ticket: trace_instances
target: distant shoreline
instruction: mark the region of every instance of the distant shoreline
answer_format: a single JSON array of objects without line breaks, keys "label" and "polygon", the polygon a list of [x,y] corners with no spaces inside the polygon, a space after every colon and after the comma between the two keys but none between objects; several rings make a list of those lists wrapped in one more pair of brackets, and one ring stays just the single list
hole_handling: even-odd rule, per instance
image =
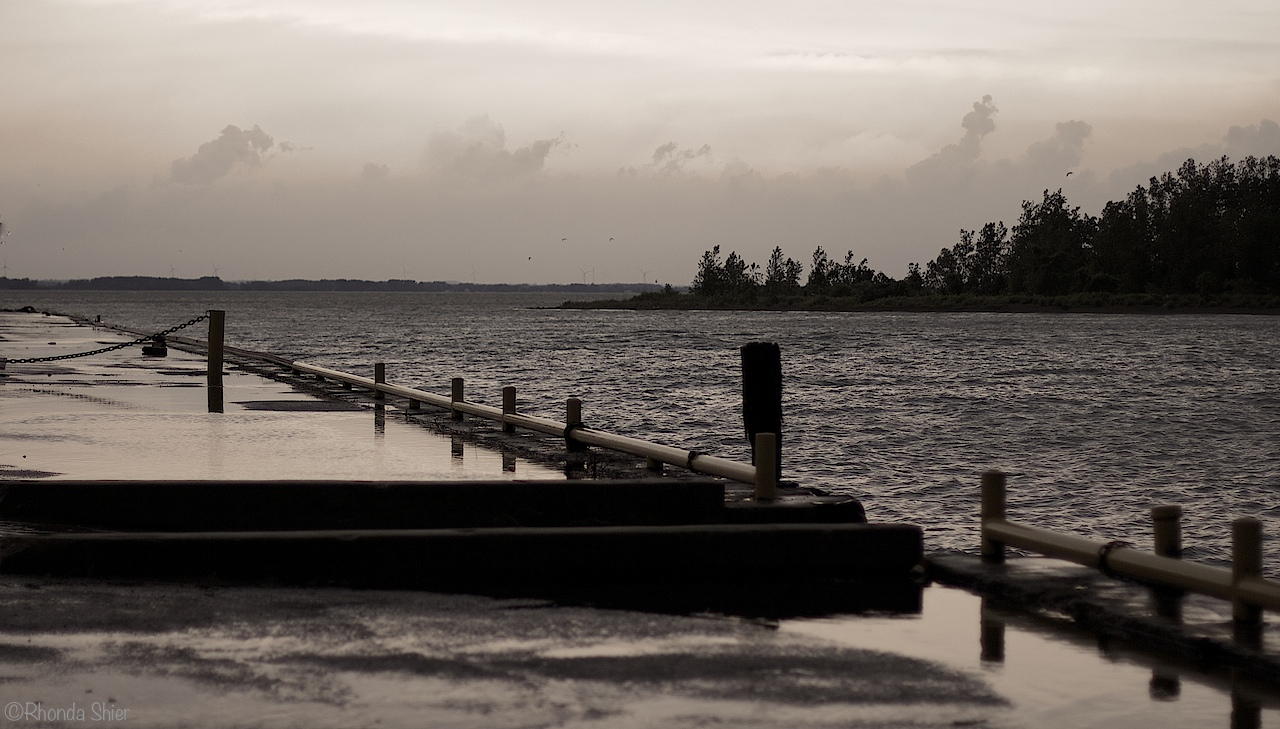
[{"label": "distant shoreline", "polygon": [[581,294],[600,293],[624,294],[659,290],[658,285],[639,283],[572,283],[568,284],[486,283],[392,279],[381,281],[354,279],[305,279],[225,281],[217,277],[184,278],[135,276],[112,276],[87,279],[55,280],[19,279],[0,277],[0,291],[52,292],[63,291],[175,291],[212,292],[229,291],[358,292],[460,292],[483,293],[526,293],[553,292]]},{"label": "distant shoreline", "polygon": [[688,294],[646,293],[627,299],[563,302],[558,309],[658,311],[736,311],[957,313],[1077,313],[1100,314],[1221,314],[1280,315],[1280,296],[1203,297],[1184,295],[1075,295],[1056,297],[1022,296],[917,296],[858,301],[853,299],[816,297],[767,302],[752,302],[713,300]]}]

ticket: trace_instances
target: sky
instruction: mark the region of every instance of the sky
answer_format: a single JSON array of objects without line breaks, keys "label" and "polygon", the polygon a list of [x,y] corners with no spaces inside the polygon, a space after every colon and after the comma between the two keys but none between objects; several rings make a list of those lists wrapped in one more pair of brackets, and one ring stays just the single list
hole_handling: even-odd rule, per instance
[{"label": "sky", "polygon": [[219,275],[227,279],[352,277],[538,283],[640,281],[688,283],[701,252],[716,244],[762,263],[775,245],[804,262],[818,244],[838,257],[847,251],[896,277],[988,220],[1016,221],[1021,201],[1059,187],[1089,213],[1185,159],[1280,153],[1280,8],[1274,0],[1077,2],[907,0],[894,3],[831,0],[674,2],[334,0],[10,0],[0,3],[0,261],[6,275],[54,279],[103,275]]}]

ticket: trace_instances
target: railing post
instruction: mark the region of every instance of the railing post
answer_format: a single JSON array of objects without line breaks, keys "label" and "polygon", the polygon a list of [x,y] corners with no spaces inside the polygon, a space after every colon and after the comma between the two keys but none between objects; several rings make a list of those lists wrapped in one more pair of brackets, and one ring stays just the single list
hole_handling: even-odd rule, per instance
[{"label": "railing post", "polygon": [[981,552],[984,561],[993,562],[1003,562],[1005,557],[1005,548],[1002,542],[989,538],[986,533],[987,522],[993,520],[1004,520],[1006,516],[1006,495],[1007,477],[1003,472],[992,470],[981,474],[981,521],[982,525]]},{"label": "railing post", "polygon": [[[1182,558],[1181,522],[1182,508],[1177,505],[1162,505],[1151,508],[1154,536],[1154,553],[1160,556],[1176,559]],[[1153,587],[1154,604],[1157,614],[1177,622],[1182,622],[1182,599],[1183,591],[1174,587]],[[1153,687],[1156,679],[1152,678]]]},{"label": "railing post", "polygon": [[[464,401],[464,380],[460,377],[452,378],[451,385],[451,401],[455,403]],[[463,418],[463,413],[455,408],[452,411],[451,418],[455,421],[461,421]]]},{"label": "railing post", "polygon": [[575,397],[571,397],[566,399],[566,415],[565,419],[566,425],[565,434],[566,448],[571,451],[576,451],[585,450],[586,446],[575,441],[570,437],[571,432],[576,428],[581,427],[583,422],[582,417],[582,403],[580,399]]},{"label": "railing post", "polygon": [[1154,506],[1151,511],[1154,531],[1154,550],[1157,555],[1176,559],[1182,557],[1181,522],[1182,508],[1177,505]]},{"label": "railing post", "polygon": [[743,419],[747,438],[752,448],[752,464],[760,467],[757,440],[758,433],[773,433],[773,449],[771,461],[775,472],[774,481],[781,480],[782,412],[782,373],[779,345],[769,342],[752,342],[740,347],[743,381]]},{"label": "railing post", "polygon": [[207,368],[208,411],[212,413],[219,413],[224,412],[222,371],[223,367],[225,315],[225,310],[209,310],[207,314],[209,323],[207,343]]},{"label": "railing post", "polygon": [[[385,384],[385,363],[379,362],[374,364],[374,378],[375,384]],[[375,387],[374,395],[374,399],[379,400],[384,400],[386,395]]]},{"label": "railing post", "polygon": [[[1262,572],[1262,536],[1261,523],[1258,519],[1250,517],[1241,517],[1232,521],[1232,582],[1237,585],[1244,579],[1260,577]],[[1262,612],[1259,606],[1249,604],[1236,597],[1233,601],[1233,618],[1238,627],[1242,628],[1247,635],[1251,630],[1260,628],[1262,623]]]},{"label": "railing post", "polygon": [[516,413],[516,388],[513,386],[507,386],[502,388],[502,410],[504,417],[502,428],[503,433],[514,433],[516,426],[506,421],[506,416]]},{"label": "railing post", "polygon": [[777,499],[777,487],[778,483],[776,457],[776,433],[762,432],[755,435],[755,488],[754,493],[756,501],[770,501]]}]

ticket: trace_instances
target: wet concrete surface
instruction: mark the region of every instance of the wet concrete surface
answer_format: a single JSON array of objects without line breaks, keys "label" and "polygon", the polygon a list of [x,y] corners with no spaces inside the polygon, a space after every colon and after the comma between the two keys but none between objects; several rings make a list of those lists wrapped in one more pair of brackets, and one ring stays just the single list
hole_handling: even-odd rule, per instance
[{"label": "wet concrete surface", "polygon": [[976,675],[928,661],[778,629],[778,623],[713,615],[685,616],[562,605],[539,600],[407,592],[325,590],[0,579],[0,703],[39,701],[49,707],[100,702],[129,712],[122,726],[648,727],[743,726],[778,727],[983,725],[1008,705]]},{"label": "wet concrete surface", "polygon": [[[334,399],[322,399],[230,364],[224,378],[225,414],[207,413],[204,358],[171,347],[165,358],[144,357],[137,346],[99,355],[45,363],[9,364],[0,380],[0,479],[35,478],[133,479],[137,478],[274,479],[297,478],[371,479],[564,478],[564,472],[494,450],[458,442],[403,419],[394,408],[366,407]],[[77,325],[65,317],[0,312],[1,354],[12,359],[86,351],[128,340],[124,335]]]}]

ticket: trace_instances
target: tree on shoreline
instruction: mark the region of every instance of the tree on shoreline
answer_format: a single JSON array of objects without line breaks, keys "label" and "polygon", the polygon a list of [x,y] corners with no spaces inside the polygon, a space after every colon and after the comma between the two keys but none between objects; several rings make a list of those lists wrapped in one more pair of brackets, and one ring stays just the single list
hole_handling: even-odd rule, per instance
[{"label": "tree on shoreline", "polygon": [[718,244],[703,254],[691,291],[695,296],[749,302],[758,298],[837,297],[866,301],[889,296],[946,295],[1007,295],[1058,296],[1087,293],[1150,294],[1157,295],[1280,294],[1280,157],[1249,157],[1234,163],[1224,157],[1203,165],[1189,159],[1175,171],[1153,178],[1121,200],[1108,202],[1096,218],[1069,203],[1062,189],[1044,191],[1040,202],[1023,201],[1020,217],[1011,230],[1002,222],[989,222],[974,230],[960,230],[960,240],[922,268],[913,262],[902,280],[893,279],[848,251],[841,262],[833,261],[821,245],[814,250],[806,281],[802,287],[803,266],[775,247],[763,272],[734,252],[721,264]]}]

